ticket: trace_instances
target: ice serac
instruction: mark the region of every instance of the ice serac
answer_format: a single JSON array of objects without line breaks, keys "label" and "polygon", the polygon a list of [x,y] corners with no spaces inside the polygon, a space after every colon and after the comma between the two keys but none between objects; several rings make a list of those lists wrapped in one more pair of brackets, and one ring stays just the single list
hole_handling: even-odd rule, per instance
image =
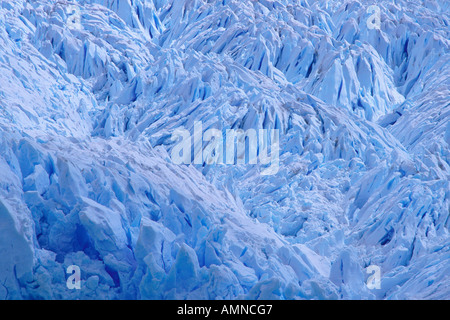
[{"label": "ice serac", "polygon": [[33,251],[29,241],[23,231],[17,228],[17,224],[14,218],[15,214],[0,201],[0,253],[2,257],[0,265],[0,273],[1,277],[0,281],[2,285],[0,296],[1,300],[8,299],[20,299],[22,294],[17,280],[24,285],[26,281],[32,279],[33,255]]},{"label": "ice serac", "polygon": [[[152,0],[0,1],[0,299],[450,299],[450,218],[450,66],[448,5],[446,1],[418,2],[402,1],[260,1]],[[192,146],[192,165],[177,165],[170,159],[176,143],[171,137],[181,127],[193,135],[200,122],[202,130],[215,129],[224,135],[229,130],[279,130],[279,161],[275,175],[264,175],[267,164],[210,165],[202,155],[212,148],[206,141]],[[81,267],[81,290],[70,290],[66,284],[68,266]],[[381,273],[380,289],[368,288],[368,266],[378,266]],[[370,6],[375,4],[380,10],[380,28],[369,28]]]}]

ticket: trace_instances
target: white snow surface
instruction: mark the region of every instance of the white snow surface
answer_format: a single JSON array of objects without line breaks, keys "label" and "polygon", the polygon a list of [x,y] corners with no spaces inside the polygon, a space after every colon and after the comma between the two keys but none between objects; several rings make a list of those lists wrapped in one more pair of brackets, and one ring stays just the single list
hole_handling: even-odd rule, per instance
[{"label": "white snow surface", "polygon": [[[449,1],[267,0],[0,0],[0,299],[450,299],[450,19]],[[172,133],[181,126],[192,132],[196,121],[201,121],[204,129],[278,129],[280,133],[280,167],[275,175],[261,175],[264,165],[178,165],[171,162]],[[73,264],[81,268],[81,290],[68,289],[66,268]],[[366,285],[368,265],[380,266],[381,289],[371,289]],[[368,29],[369,5],[380,7],[381,29]],[[68,8],[80,12],[81,29],[69,23],[72,12]]]}]

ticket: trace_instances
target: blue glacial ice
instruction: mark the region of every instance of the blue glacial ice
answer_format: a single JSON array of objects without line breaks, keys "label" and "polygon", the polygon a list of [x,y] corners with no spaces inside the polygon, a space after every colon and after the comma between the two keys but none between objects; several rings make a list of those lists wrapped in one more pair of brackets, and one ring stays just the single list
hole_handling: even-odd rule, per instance
[{"label": "blue glacial ice", "polygon": [[[71,2],[52,0],[0,0],[0,299],[450,299],[450,18],[448,1],[282,0],[76,0]],[[225,165],[204,162],[176,165],[170,158],[176,142],[170,138],[179,127],[193,133],[199,121],[205,130],[279,130],[279,168],[275,174],[264,175],[264,163]],[[81,268],[81,290],[67,287],[69,265]],[[379,289],[368,286],[368,266],[377,266],[381,273]],[[370,28],[368,7],[375,4],[380,10],[380,28]],[[194,159],[210,145],[201,143],[192,147]]]}]

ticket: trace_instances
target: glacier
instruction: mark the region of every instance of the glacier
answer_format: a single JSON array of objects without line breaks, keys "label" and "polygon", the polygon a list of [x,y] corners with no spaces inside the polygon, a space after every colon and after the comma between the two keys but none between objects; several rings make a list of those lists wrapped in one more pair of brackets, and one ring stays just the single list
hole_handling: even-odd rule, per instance
[{"label": "glacier", "polygon": [[[448,1],[277,0],[0,0],[0,300],[7,299],[450,299],[450,13]],[[259,129],[279,131],[279,168],[275,174],[264,175],[265,163],[224,165],[207,163],[175,164],[170,157],[177,143],[170,138],[179,127],[194,133],[196,123],[217,131]],[[69,266],[80,267],[80,290],[68,288]],[[368,266],[377,266],[381,272],[379,288],[370,287]],[[370,28],[368,7],[374,5],[379,8],[380,28]],[[193,147],[192,159],[211,145],[201,142]]]}]

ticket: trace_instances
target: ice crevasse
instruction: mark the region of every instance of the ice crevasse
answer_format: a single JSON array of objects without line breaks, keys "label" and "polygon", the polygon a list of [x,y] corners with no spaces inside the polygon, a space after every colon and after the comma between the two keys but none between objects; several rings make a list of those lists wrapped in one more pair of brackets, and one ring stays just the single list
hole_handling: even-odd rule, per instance
[{"label": "ice crevasse", "polygon": [[[448,299],[450,294],[450,98],[449,4],[445,1],[271,1],[142,0],[0,1],[0,299]],[[175,164],[170,158],[176,143],[171,137],[179,127],[193,133],[197,122],[206,130],[279,130],[279,165],[276,174],[263,175],[265,164]],[[81,269],[81,290],[71,290],[67,285],[68,267],[75,265]],[[367,267],[376,265],[381,272],[379,289],[368,286]],[[380,9],[380,28],[368,28],[371,4]],[[193,147],[192,159],[210,147],[206,142]]]}]

